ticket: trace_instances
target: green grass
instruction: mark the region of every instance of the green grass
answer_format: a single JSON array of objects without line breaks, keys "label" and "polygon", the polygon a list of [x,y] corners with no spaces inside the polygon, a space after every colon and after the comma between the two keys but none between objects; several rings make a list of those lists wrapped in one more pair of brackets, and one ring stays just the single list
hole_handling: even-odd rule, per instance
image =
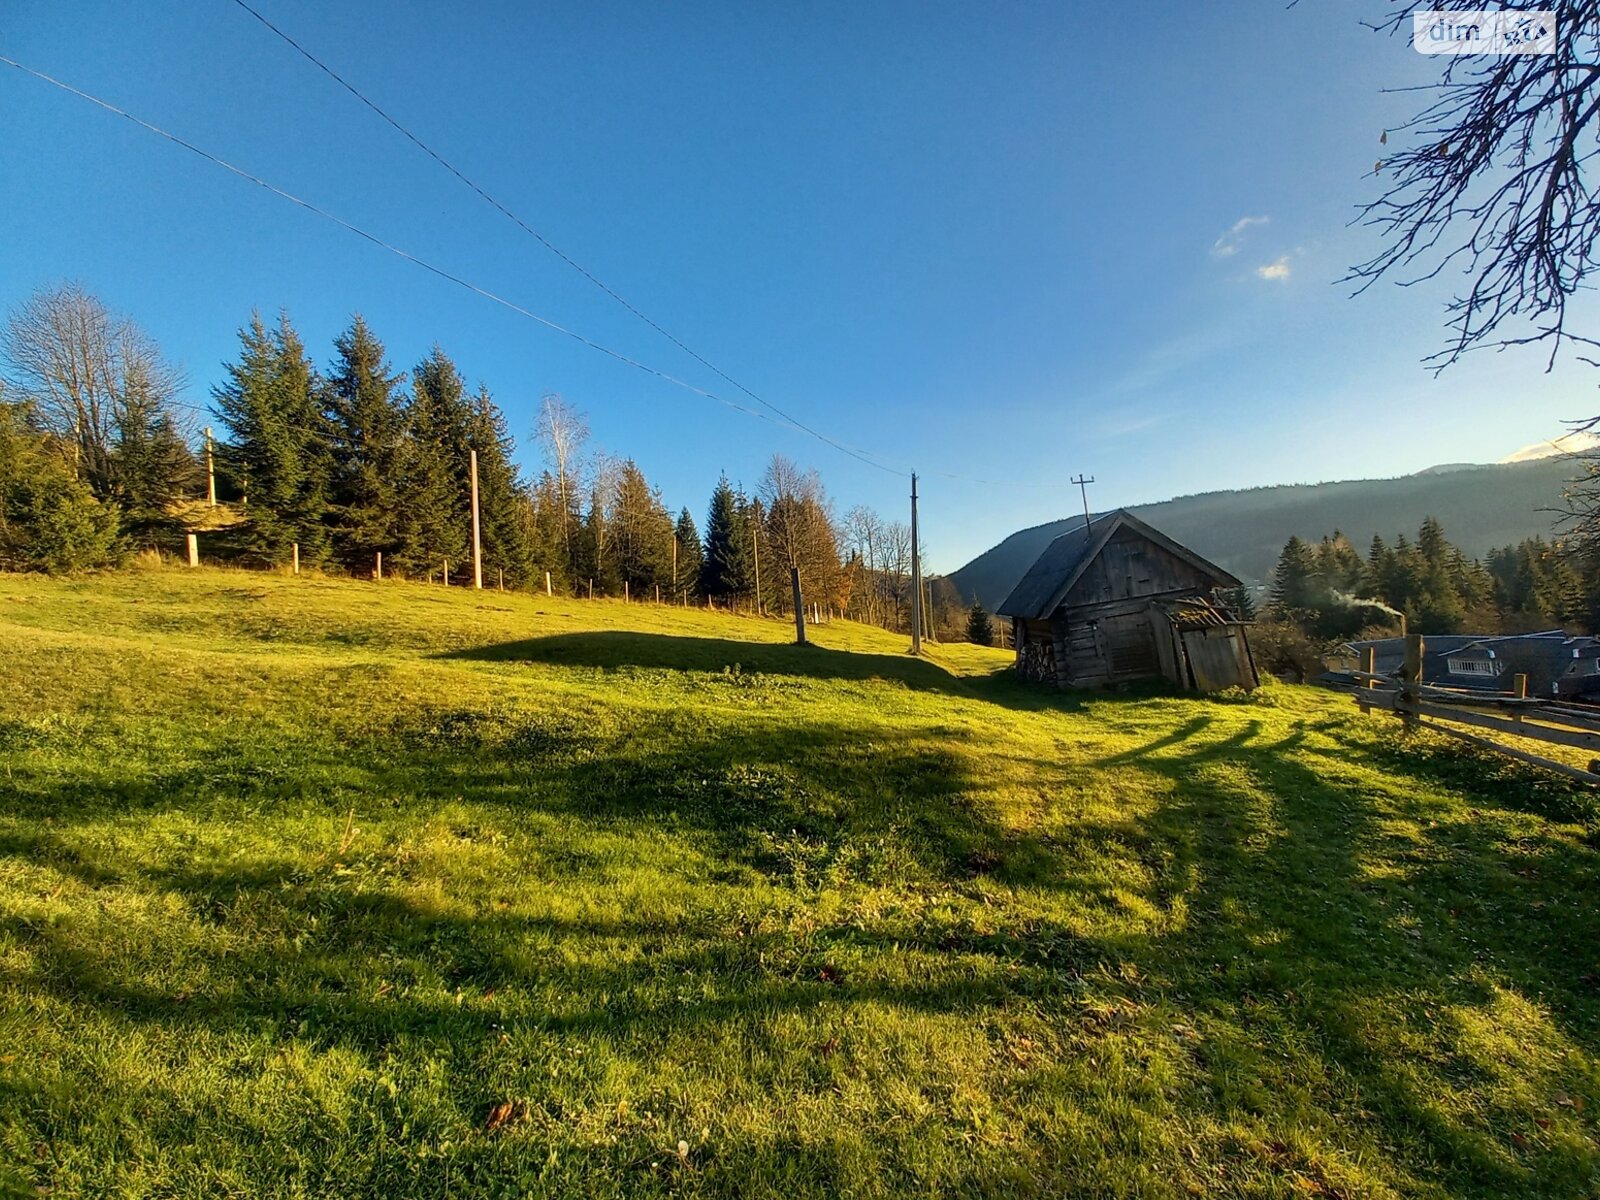
[{"label": "green grass", "polygon": [[1011,682],[1002,652],[950,646],[910,661],[902,638],[840,622],[814,630],[818,648],[789,647],[782,624],[696,611],[213,571],[129,573],[75,581],[0,576],[0,1190],[68,1196],[1419,1196],[1596,1196],[1600,1185],[1600,837],[1592,800],[1560,782],[1466,758],[1423,737],[1401,746],[1390,718],[1360,718],[1348,698],[1279,686],[1232,702],[1153,694],[1070,698]]}]

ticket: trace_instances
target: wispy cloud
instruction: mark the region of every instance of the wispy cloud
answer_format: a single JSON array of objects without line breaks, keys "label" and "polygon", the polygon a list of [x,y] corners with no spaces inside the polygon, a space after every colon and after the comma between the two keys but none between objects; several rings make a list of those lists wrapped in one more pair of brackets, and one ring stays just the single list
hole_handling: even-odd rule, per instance
[{"label": "wispy cloud", "polygon": [[1262,280],[1282,282],[1288,280],[1291,275],[1290,258],[1286,255],[1278,258],[1270,263],[1259,266],[1255,269],[1255,275]]},{"label": "wispy cloud", "polygon": [[1211,249],[1211,256],[1221,258],[1232,256],[1240,249],[1246,233],[1251,227],[1267,224],[1271,218],[1264,216],[1243,216],[1218,238]]}]

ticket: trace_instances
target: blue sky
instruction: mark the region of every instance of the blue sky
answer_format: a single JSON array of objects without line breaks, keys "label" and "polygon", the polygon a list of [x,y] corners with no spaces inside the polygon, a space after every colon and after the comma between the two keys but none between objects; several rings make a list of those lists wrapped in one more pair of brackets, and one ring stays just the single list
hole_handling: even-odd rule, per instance
[{"label": "blue sky", "polygon": [[[1373,190],[1379,136],[1416,102],[1381,89],[1428,80],[1438,64],[1358,24],[1386,6],[1365,0],[1174,5],[645,3],[431,5],[340,0],[252,0],[257,6],[585,266],[713,362],[804,422],[923,474],[924,528],[935,568],[952,569],[1013,530],[1077,510],[1071,473],[1092,473],[1097,508],[1226,487],[1406,473],[1445,461],[1493,461],[1596,409],[1592,368],[1566,364],[1547,374],[1539,350],[1483,357],[1433,379],[1418,360],[1440,345],[1447,288],[1380,288],[1356,300],[1334,281],[1376,243],[1349,219]],[[203,405],[252,308],[288,310],[320,359],[354,310],[364,313],[404,368],[438,343],[497,396],[532,467],[531,420],[540,395],[554,390],[587,412],[599,447],[637,459],[671,504],[701,513],[719,470],[753,485],[774,449],[819,468],[837,501],[903,514],[907,481],[626,368],[402,261],[86,103],[0,66],[0,305],[10,306],[40,285],[74,278],[144,324],[191,376],[189,401]],[[0,52],[112,101],[512,301],[713,391],[729,389],[493,211],[228,0],[10,0],[0,8]]]}]

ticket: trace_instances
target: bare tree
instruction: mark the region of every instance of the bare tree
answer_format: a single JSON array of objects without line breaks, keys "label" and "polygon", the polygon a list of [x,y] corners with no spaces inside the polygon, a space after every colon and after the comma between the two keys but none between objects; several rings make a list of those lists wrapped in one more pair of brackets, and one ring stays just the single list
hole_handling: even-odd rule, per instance
[{"label": "bare tree", "polygon": [[121,432],[158,414],[177,428],[173,402],[184,381],[183,373],[164,359],[151,337],[129,319],[116,315],[78,284],[68,284],[39,291],[11,312],[0,335],[8,382],[31,403],[34,419],[65,450],[72,468],[101,498],[113,495],[117,489],[116,450]]},{"label": "bare tree", "polygon": [[766,525],[773,554],[785,567],[798,568],[817,586],[831,584],[831,574],[838,569],[838,536],[834,527],[831,502],[816,470],[803,470],[783,455],[774,455],[763,476],[760,493],[766,512]]},{"label": "bare tree", "polygon": [[847,546],[857,567],[858,581],[855,597],[861,615],[866,621],[883,624],[883,611],[880,579],[882,568],[880,557],[884,543],[884,524],[881,517],[871,508],[857,505],[846,514],[843,524],[843,531]]},{"label": "bare tree", "polygon": [[557,502],[560,510],[559,521],[564,555],[570,570],[574,561],[573,538],[573,514],[577,507],[577,497],[581,488],[580,465],[589,435],[588,424],[582,413],[557,393],[547,393],[542,398],[535,436],[543,449],[547,463],[556,482]]},{"label": "bare tree", "polygon": [[[1448,268],[1460,272],[1466,282],[1446,307],[1449,341],[1428,363],[1440,370],[1473,348],[1548,342],[1552,364],[1563,341],[1600,347],[1588,331],[1567,328],[1568,300],[1589,281],[1596,266],[1596,241],[1600,234],[1600,198],[1586,172],[1599,147],[1596,120],[1600,113],[1600,0],[1551,0],[1557,29],[1554,55],[1482,54],[1444,56],[1440,82],[1418,90],[1430,98],[1416,115],[1394,132],[1407,144],[1382,153],[1373,173],[1389,186],[1362,210],[1363,220],[1383,236],[1383,250],[1348,274],[1361,291],[1387,276],[1406,286],[1438,276]],[[1410,34],[1413,4],[1396,4],[1395,11],[1372,27],[1382,32]],[[1483,9],[1479,0],[1430,0],[1429,9],[1466,13]]]}]

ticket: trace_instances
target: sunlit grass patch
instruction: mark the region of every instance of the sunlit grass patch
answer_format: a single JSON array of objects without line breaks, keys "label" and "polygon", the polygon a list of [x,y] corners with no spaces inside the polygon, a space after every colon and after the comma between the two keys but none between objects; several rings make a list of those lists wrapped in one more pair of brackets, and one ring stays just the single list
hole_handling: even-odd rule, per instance
[{"label": "sunlit grass patch", "polygon": [[15,685],[0,696],[0,1131],[6,1186],[61,1195],[631,1195],[1586,1196],[1598,1191],[1600,847],[1591,797],[1527,772],[1485,774],[1427,741],[1401,746],[1387,718],[1360,718],[1347,698],[1282,686],[1213,701],[1151,692],[1084,697],[1034,690],[1007,676],[1004,652],[949,646],[912,661],[901,637],[839,621],[814,627],[817,648],[795,648],[783,623],[691,609],[225,572],[151,571],[74,581],[0,577],[0,643]]}]

